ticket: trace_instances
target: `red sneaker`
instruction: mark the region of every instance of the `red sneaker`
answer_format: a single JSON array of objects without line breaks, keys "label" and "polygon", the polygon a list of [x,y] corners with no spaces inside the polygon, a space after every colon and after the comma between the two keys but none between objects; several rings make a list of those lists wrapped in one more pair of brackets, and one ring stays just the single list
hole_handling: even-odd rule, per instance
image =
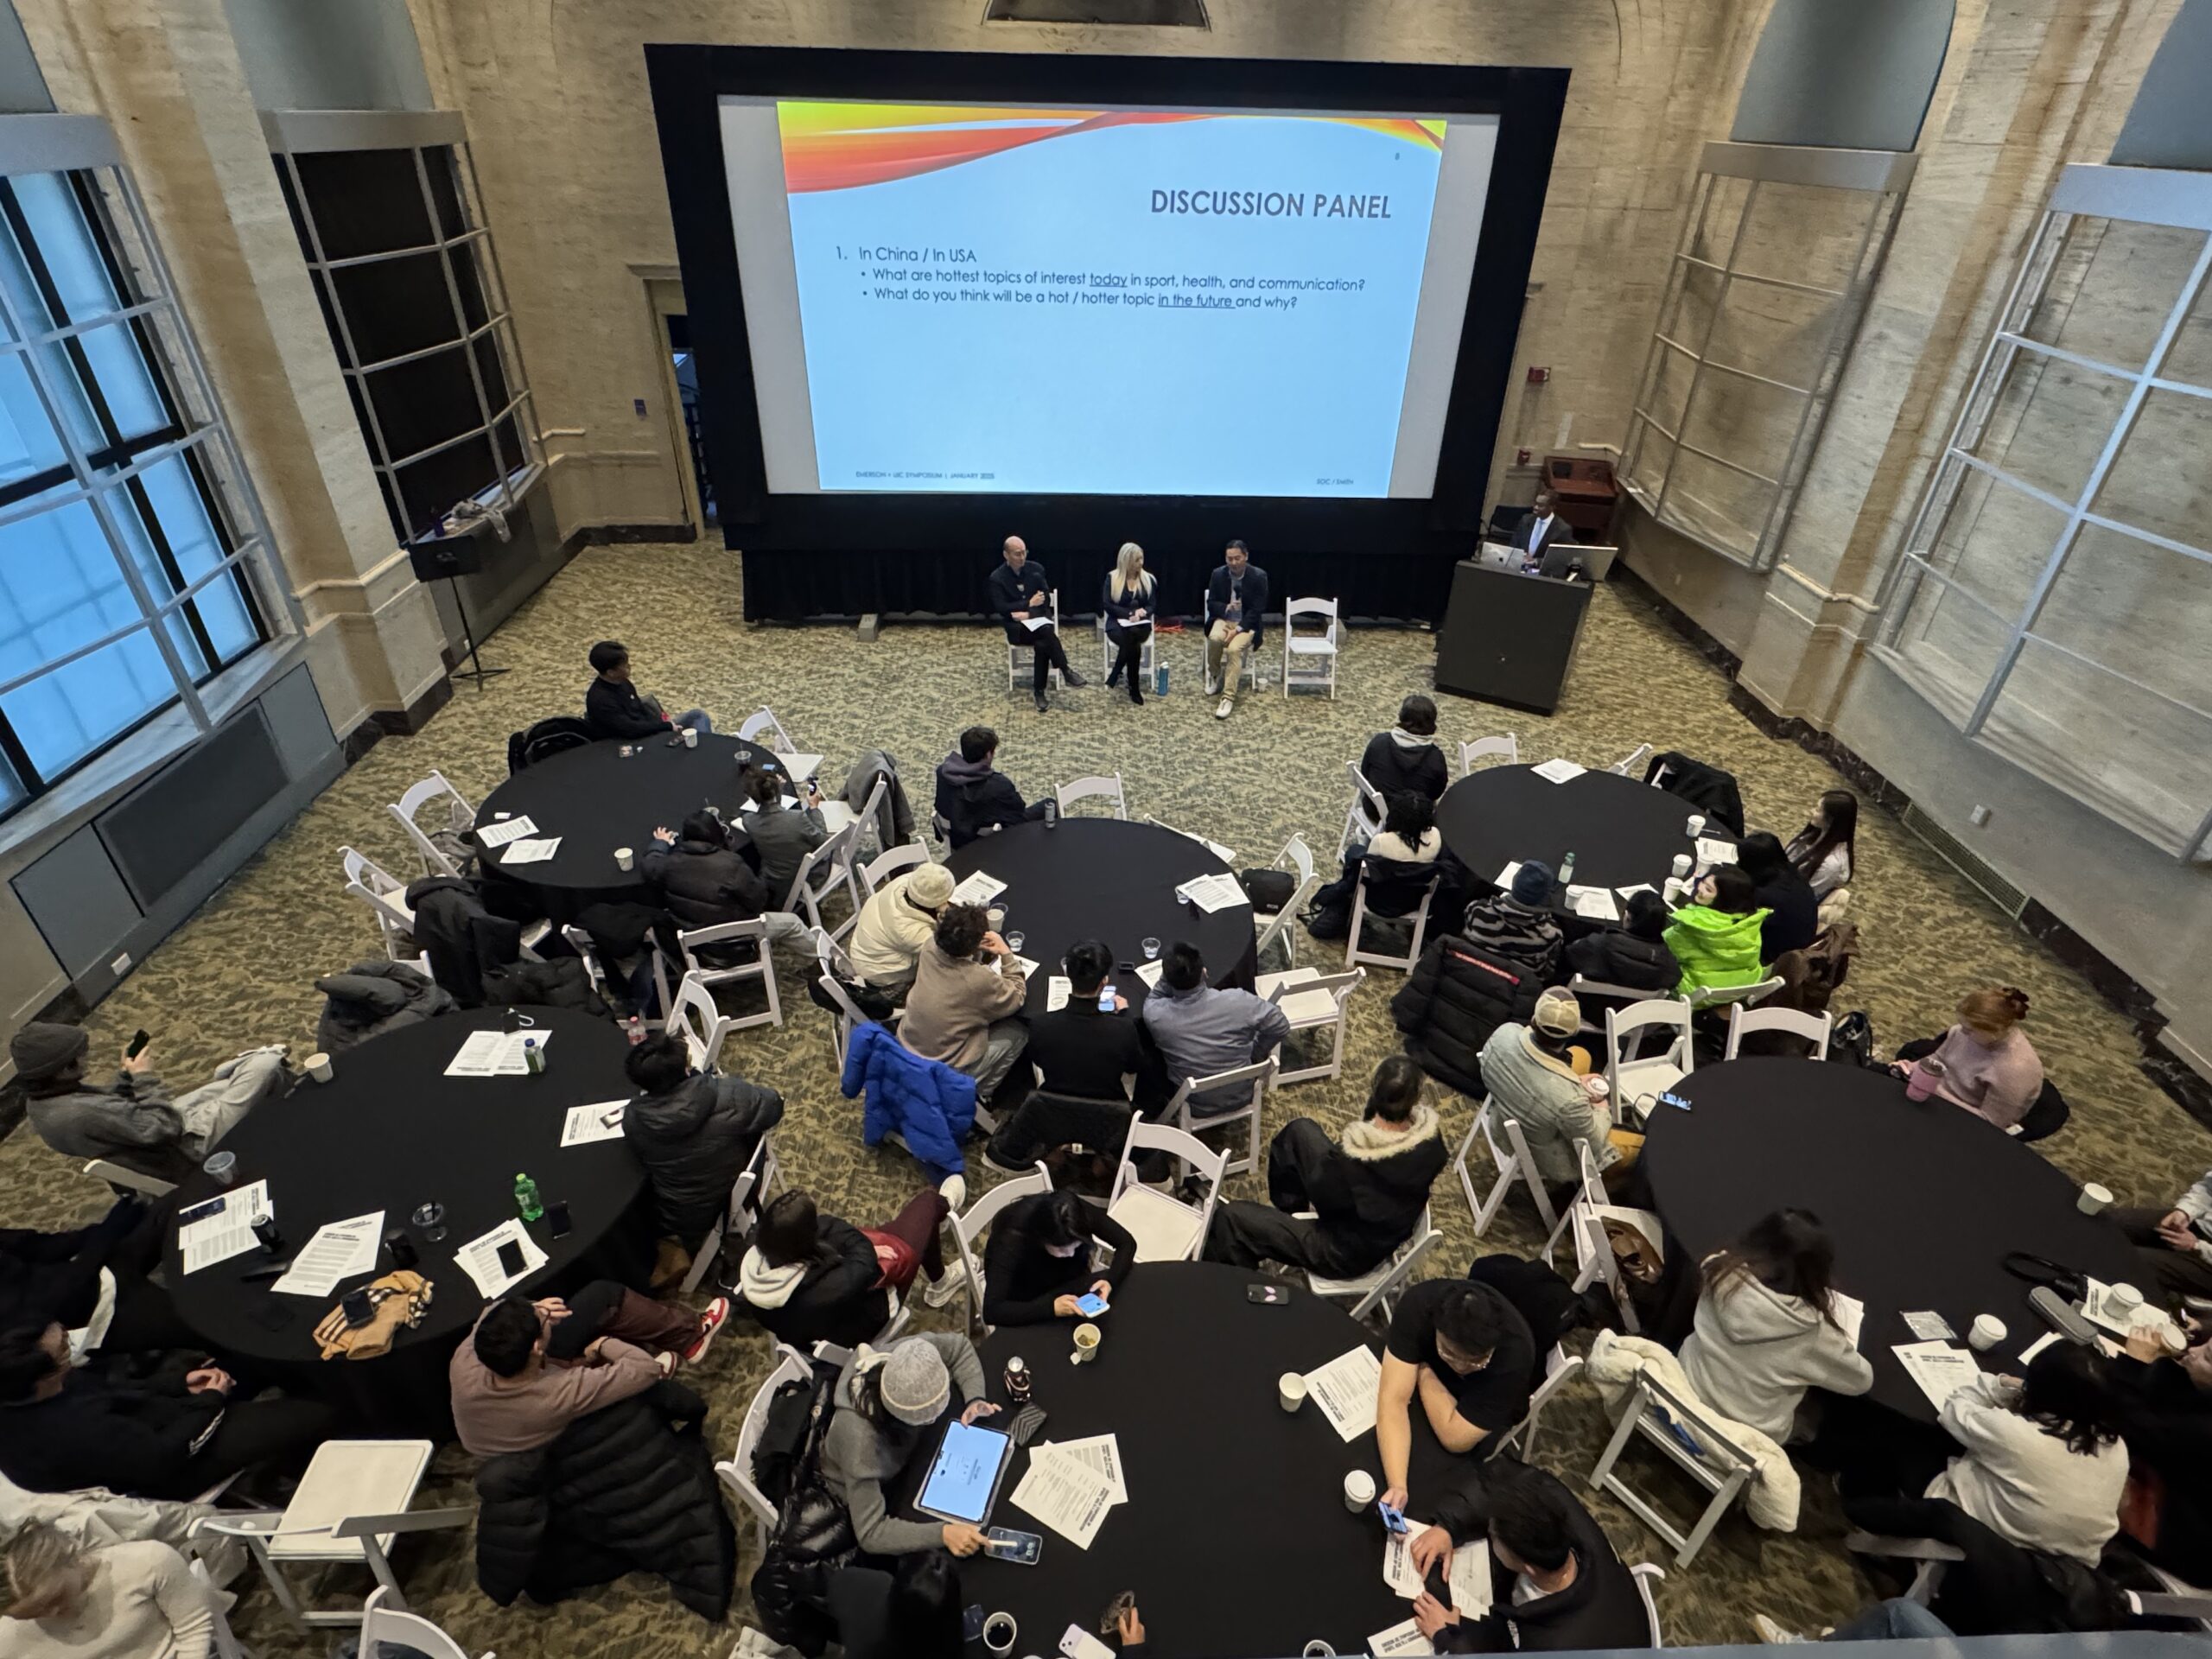
[{"label": "red sneaker", "polygon": [[728,1297],[717,1297],[712,1300],[700,1316],[698,1332],[692,1343],[682,1352],[683,1362],[689,1366],[702,1362],[715,1338],[730,1316],[731,1302]]}]

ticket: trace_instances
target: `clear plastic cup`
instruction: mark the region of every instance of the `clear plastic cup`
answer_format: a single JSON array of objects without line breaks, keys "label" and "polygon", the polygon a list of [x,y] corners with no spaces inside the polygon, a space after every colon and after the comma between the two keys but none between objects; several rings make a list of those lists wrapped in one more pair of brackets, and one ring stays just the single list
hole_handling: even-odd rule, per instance
[{"label": "clear plastic cup", "polygon": [[1026,936],[1021,931],[1017,930],[1007,932],[1003,936],[1008,949],[1017,954],[1020,952],[1026,941]]},{"label": "clear plastic cup", "polygon": [[1161,945],[1160,939],[1154,937],[1147,937],[1141,941],[1141,949],[1147,962],[1156,960],[1160,954]]},{"label": "clear plastic cup", "polygon": [[219,1185],[228,1186],[232,1185],[236,1178],[237,1160],[234,1154],[229,1151],[219,1150],[210,1154],[203,1162],[203,1171]]},{"label": "clear plastic cup", "polygon": [[439,1201],[430,1200],[419,1204],[411,1213],[410,1221],[422,1233],[426,1241],[435,1243],[447,1236],[448,1230],[445,1224],[445,1207]]}]

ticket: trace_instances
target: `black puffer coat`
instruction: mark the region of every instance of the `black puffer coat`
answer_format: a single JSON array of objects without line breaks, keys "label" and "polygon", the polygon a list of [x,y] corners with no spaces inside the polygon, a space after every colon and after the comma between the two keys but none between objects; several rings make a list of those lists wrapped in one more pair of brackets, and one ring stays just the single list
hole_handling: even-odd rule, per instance
[{"label": "black puffer coat", "polygon": [[668,848],[646,853],[640,866],[648,883],[684,929],[697,929],[753,918],[772,906],[764,880],[741,854],[728,844],[684,838]]},{"label": "black puffer coat", "polygon": [[635,1570],[663,1575],[682,1605],[714,1623],[723,1621],[732,1597],[735,1564],[735,1538],[701,1429],[707,1408],[700,1397],[681,1383],[664,1380],[643,1395],[610,1405],[576,1421],[548,1448],[487,1459],[478,1472],[477,1580],[485,1595],[504,1607],[524,1593],[545,1605]]},{"label": "black puffer coat", "polygon": [[1673,952],[1662,940],[1641,938],[1621,928],[1607,928],[1568,944],[1566,953],[1568,968],[1587,979],[1630,989],[1671,995],[1680,981],[1681,970]]},{"label": "black puffer coat", "polygon": [[438,984],[467,1009],[483,1006],[487,999],[483,980],[488,972],[514,963],[520,957],[522,927],[519,922],[493,915],[486,907],[477,885],[465,879],[440,875],[420,880],[406,888],[404,901],[414,915],[413,935],[429,957],[431,971]]},{"label": "black puffer coat", "polygon": [[317,1046],[334,1056],[385,1033],[416,1024],[454,1008],[454,998],[416,969],[378,957],[355,963],[344,972],[319,978],[313,984],[327,999],[317,1028]]},{"label": "black puffer coat", "polygon": [[689,1246],[696,1243],[725,1209],[733,1183],[751,1160],[762,1135],[781,1121],[785,1104],[779,1093],[736,1077],[694,1074],[665,1095],[634,1096],[626,1107],[622,1127],[625,1139],[646,1169],[664,1232],[674,1233]]},{"label": "black puffer coat", "polygon": [[1529,1020],[1543,983],[1526,969],[1481,953],[1462,936],[1446,935],[1431,940],[1414,969],[1391,1002],[1394,1021],[1404,1036],[1406,1052],[1427,1075],[1469,1097],[1479,1098],[1487,1093],[1481,1077],[1479,1052],[1499,1025]]}]

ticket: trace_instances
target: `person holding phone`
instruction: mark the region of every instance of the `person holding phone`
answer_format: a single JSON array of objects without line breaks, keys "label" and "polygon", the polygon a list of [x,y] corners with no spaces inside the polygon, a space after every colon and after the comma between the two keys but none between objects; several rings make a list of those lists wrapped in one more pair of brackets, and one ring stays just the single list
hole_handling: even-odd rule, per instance
[{"label": "person holding phone", "polygon": [[771,907],[786,909],[793,881],[806,857],[829,837],[821,810],[822,795],[812,779],[799,786],[800,804],[796,808],[785,805],[785,773],[756,769],[745,774],[745,789],[753,809],[742,814],[742,833],[749,838]]},{"label": "person holding phone", "polygon": [[1391,1320],[1381,1366],[1376,1433],[1386,1487],[1382,1500],[1402,1512],[1408,1508],[1408,1473],[1412,1442],[1411,1409],[1416,1399],[1438,1442],[1452,1452],[1487,1459],[1498,1435],[1517,1423],[1527,1411],[1537,1351],[1526,1319],[1500,1292],[1487,1284],[1442,1278],[1418,1285],[1403,1295]]},{"label": "person holding phone", "polygon": [[[984,1266],[984,1319],[993,1325],[1017,1325],[1090,1317],[1079,1304],[1088,1295],[1110,1302],[1136,1261],[1135,1237],[1103,1211],[1087,1205],[1075,1192],[1064,1190],[1020,1199],[1003,1211],[993,1224]],[[1103,1244],[1113,1253],[1109,1265],[1101,1272],[1090,1267],[1092,1244]]]},{"label": "person holding phone", "polygon": [[[1030,1019],[1025,1058],[1038,1069],[1039,1092],[1081,1100],[1133,1103],[1141,1115],[1158,1110],[1170,1096],[1164,1063],[1141,1019],[1112,982],[1114,954],[1097,939],[1080,939],[1069,947],[1062,962],[1071,990],[1066,1006]],[[995,1165],[1019,1174],[1060,1141],[1014,1135],[1011,1120],[988,1150]]]},{"label": "person holding phone", "polygon": [[[987,1381],[973,1344],[956,1332],[910,1335],[885,1351],[862,1345],[849,1371],[837,1384],[836,1412],[823,1442],[821,1465],[823,1480],[844,1499],[859,1548],[867,1554],[891,1558],[942,1548],[963,1559],[981,1551],[987,1539],[980,1527],[963,1522],[908,1522],[893,1518],[886,1494],[916,1458],[932,1456],[939,1427],[954,1414],[969,1425],[1001,1410],[985,1397]],[[952,1396],[956,1388],[963,1402],[956,1413]]]}]

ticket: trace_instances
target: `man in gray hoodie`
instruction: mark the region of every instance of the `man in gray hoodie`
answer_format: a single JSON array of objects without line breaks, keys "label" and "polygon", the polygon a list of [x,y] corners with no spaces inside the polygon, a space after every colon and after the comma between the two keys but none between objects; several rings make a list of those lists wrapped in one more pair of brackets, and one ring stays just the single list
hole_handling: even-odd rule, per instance
[{"label": "man in gray hoodie", "polygon": [[[1155,1040],[1173,1085],[1255,1064],[1278,1049],[1289,1033],[1289,1020],[1279,1006],[1249,991],[1214,988],[1207,984],[1204,957],[1195,944],[1178,941],[1166,954],[1161,978],[1143,1005],[1143,1017]],[[1193,1096],[1193,1116],[1205,1116],[1209,1104],[1203,1096]],[[1211,1103],[1213,1111],[1230,1110],[1242,1096]]]}]

